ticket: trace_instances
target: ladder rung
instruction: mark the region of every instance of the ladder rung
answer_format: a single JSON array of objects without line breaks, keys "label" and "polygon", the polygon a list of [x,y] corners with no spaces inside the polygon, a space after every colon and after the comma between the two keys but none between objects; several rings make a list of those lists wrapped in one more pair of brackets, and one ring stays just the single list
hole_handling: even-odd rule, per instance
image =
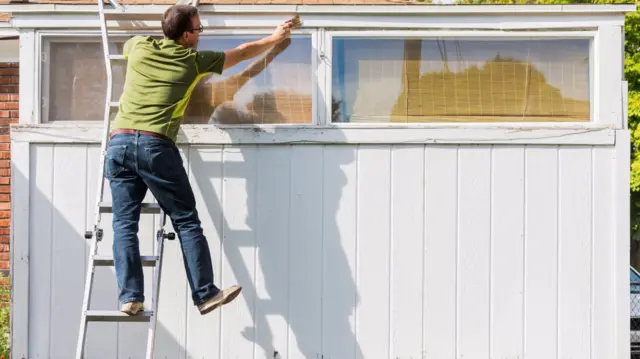
[{"label": "ladder rung", "polygon": [[125,60],[125,56],[123,55],[109,55],[109,58],[112,60]]},{"label": "ladder rung", "polygon": [[114,9],[105,9],[104,12],[105,20],[120,21],[156,21],[160,22],[162,18],[162,14],[152,13],[127,13],[120,10]]},{"label": "ladder rung", "polygon": [[149,322],[154,312],[149,311],[145,311],[137,314],[138,315],[129,315],[125,313],[119,311],[111,310],[88,310],[86,313],[86,317],[87,321],[94,322]]},{"label": "ladder rung", "polygon": [[[156,203],[142,203],[141,206],[141,213],[161,214],[161,210],[160,206]],[[100,203],[100,213],[112,213],[112,205],[109,203]]]},{"label": "ladder rung", "polygon": [[[97,266],[113,266],[114,264],[113,257],[104,255],[95,255],[94,258],[94,264]],[[157,256],[141,256],[142,265],[144,266],[151,267],[156,265],[158,258]]]}]

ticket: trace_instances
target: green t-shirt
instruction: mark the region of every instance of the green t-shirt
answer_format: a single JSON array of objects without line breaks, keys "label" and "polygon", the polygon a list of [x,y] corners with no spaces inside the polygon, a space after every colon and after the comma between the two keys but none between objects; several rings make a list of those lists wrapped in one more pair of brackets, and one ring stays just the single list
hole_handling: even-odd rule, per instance
[{"label": "green t-shirt", "polygon": [[203,76],[213,73],[222,74],[225,57],[224,52],[216,51],[197,51],[184,47],[172,40],[166,39],[157,40],[146,36],[136,36],[125,42],[123,54],[127,60],[127,73],[122,94],[119,101],[119,110],[112,127],[115,129],[119,128],[141,130],[159,133],[168,137],[175,141],[189,100],[194,87]]}]

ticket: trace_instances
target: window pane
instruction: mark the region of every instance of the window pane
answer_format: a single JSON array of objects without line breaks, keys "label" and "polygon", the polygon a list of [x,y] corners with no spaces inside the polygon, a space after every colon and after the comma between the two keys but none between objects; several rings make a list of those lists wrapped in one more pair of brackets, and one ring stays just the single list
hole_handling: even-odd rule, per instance
[{"label": "window pane", "polygon": [[[278,123],[312,123],[312,102],[313,72],[311,63],[312,47],[310,36],[294,36],[291,40],[287,41],[258,57],[241,63],[227,70],[221,75],[210,75],[202,79],[195,88],[185,115],[184,123],[253,124]],[[199,50],[223,50],[235,47],[245,42],[259,40],[258,36],[214,36],[200,38]]]},{"label": "window pane", "polygon": [[332,76],[333,100],[339,104],[333,121],[341,122],[463,122],[590,121],[589,39],[491,40],[475,40],[333,38]]},{"label": "window pane", "polygon": [[[97,39],[89,41],[76,39],[70,39],[63,42],[51,41],[47,42],[49,49],[47,57],[51,60],[44,64],[43,97],[48,100],[43,102],[43,112],[49,121],[103,121],[106,85],[106,72],[101,42]],[[113,66],[114,83],[113,94],[113,101],[117,101],[122,91],[124,81],[125,65]],[[122,43],[118,43],[109,50],[115,54],[122,54]]]}]

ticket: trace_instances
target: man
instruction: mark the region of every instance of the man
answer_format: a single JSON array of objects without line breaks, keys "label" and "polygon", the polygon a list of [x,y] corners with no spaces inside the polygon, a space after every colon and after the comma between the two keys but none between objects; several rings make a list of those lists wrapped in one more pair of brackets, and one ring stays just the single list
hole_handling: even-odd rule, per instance
[{"label": "man", "polygon": [[288,38],[294,23],[289,21],[281,25],[269,36],[257,41],[247,43],[223,52],[195,50],[202,28],[197,8],[189,5],[174,5],[164,12],[162,27],[165,38],[158,41],[149,37],[137,36],[125,42],[124,55],[128,62],[125,84],[106,155],[105,176],[109,181],[112,195],[114,240],[113,249],[116,275],[122,312],[133,316],[143,309],[144,295],[143,275],[137,234],[141,205],[148,188],[171,220],[180,240],[185,268],[192,294],[192,300],[203,315],[235,299],[242,289],[237,285],[221,290],[214,283],[210,251],[201,226],[192,189],[175,142],[185,109],[196,83],[207,74],[220,73],[240,62],[257,56]]}]

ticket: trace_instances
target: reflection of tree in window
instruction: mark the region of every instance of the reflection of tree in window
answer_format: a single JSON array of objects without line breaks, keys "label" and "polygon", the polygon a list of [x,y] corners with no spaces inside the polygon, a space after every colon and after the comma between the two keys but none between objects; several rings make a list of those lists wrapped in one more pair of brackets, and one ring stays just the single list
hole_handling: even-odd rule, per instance
[{"label": "reflection of tree in window", "polygon": [[[310,123],[312,119],[312,96],[311,39],[294,37],[276,46],[254,61],[237,65],[225,71],[222,76],[213,74],[206,77],[196,86],[185,114],[184,124],[213,123],[228,124],[285,123]],[[219,43],[226,41],[224,47],[234,46],[249,39],[236,39],[237,43],[226,40],[215,39],[216,48],[223,46]],[[203,43],[202,48],[209,48],[207,43]]]},{"label": "reflection of tree in window", "polygon": [[[565,40],[507,41],[417,40],[339,39],[348,45],[333,43],[338,55],[334,58],[334,93],[339,94],[338,99],[345,102],[342,121],[441,122],[520,121],[588,121],[590,116],[588,40],[578,39]],[[386,53],[379,53],[382,46]]]}]

